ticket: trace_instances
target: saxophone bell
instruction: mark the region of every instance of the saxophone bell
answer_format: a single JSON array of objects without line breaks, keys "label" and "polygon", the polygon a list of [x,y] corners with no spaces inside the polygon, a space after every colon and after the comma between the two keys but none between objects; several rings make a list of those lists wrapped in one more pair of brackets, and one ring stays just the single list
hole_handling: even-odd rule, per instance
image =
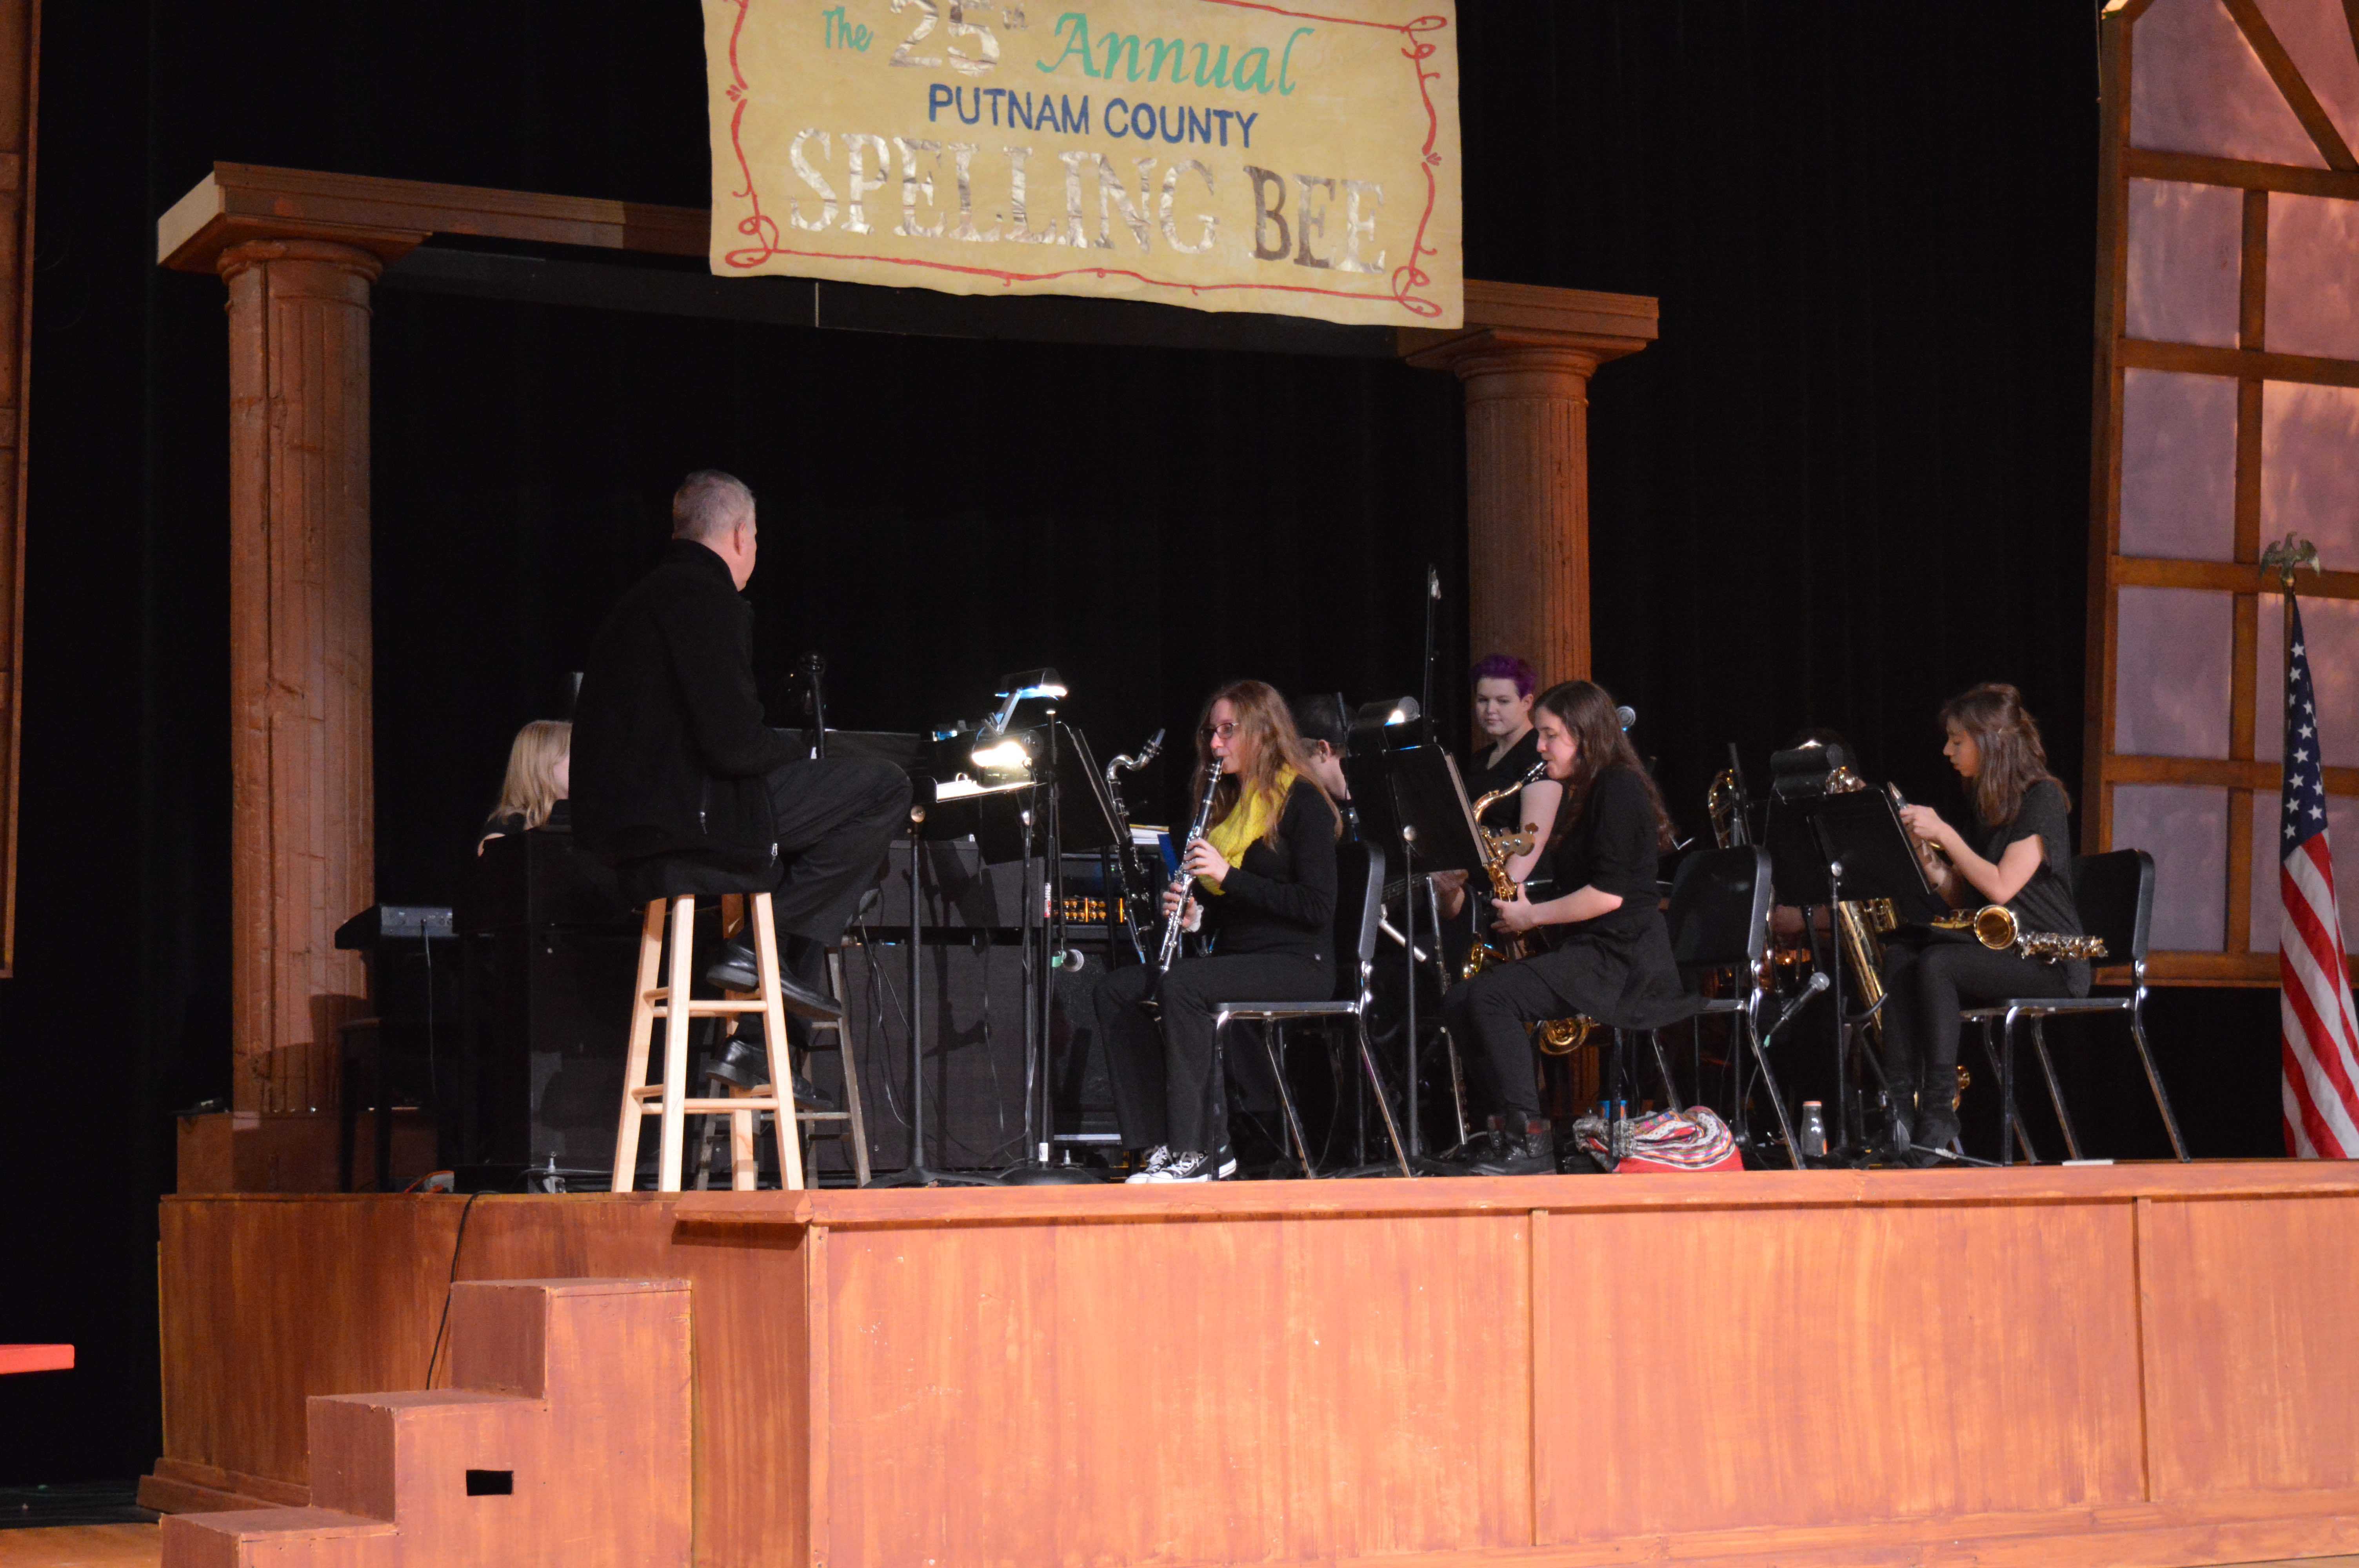
[{"label": "saxophone bell", "polygon": [[1996,951],[2014,951],[2019,957],[2050,962],[2068,959],[2101,960],[2108,956],[2104,941],[2099,936],[2024,931],[2015,912],[2008,905],[1994,903],[1973,910],[1959,910],[1930,921],[1930,925],[1937,929],[1971,932],[1983,946]]}]

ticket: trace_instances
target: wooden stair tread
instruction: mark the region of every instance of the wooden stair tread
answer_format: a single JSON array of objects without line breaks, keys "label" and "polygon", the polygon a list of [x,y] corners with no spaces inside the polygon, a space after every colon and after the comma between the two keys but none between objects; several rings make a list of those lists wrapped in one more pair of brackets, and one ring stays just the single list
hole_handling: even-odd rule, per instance
[{"label": "wooden stair tread", "polygon": [[403,1411],[409,1411],[536,1402],[530,1397],[518,1394],[448,1389],[313,1396],[334,1404]]},{"label": "wooden stair tread", "polygon": [[242,1537],[295,1534],[321,1536],[392,1536],[398,1528],[392,1522],[321,1507],[252,1509],[169,1516],[180,1526]]}]

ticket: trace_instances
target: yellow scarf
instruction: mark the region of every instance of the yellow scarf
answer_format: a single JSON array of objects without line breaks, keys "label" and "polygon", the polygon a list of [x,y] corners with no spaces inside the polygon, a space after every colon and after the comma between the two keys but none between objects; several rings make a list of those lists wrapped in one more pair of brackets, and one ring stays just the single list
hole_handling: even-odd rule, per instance
[{"label": "yellow scarf", "polygon": [[[1233,868],[1240,863],[1246,849],[1274,831],[1298,773],[1290,767],[1281,767],[1269,793],[1244,795],[1225,818],[1208,831],[1205,838]],[[1197,878],[1203,892],[1219,896],[1224,890],[1208,877]]]}]

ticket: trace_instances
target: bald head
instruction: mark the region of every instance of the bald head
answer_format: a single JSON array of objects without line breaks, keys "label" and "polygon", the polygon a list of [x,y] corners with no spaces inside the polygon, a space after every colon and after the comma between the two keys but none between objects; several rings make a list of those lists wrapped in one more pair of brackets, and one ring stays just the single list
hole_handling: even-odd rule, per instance
[{"label": "bald head", "polygon": [[756,556],[756,500],[749,487],[734,476],[721,470],[706,470],[690,473],[677,491],[672,503],[673,537],[701,543],[721,557],[729,567],[735,586],[742,590],[753,573]]}]

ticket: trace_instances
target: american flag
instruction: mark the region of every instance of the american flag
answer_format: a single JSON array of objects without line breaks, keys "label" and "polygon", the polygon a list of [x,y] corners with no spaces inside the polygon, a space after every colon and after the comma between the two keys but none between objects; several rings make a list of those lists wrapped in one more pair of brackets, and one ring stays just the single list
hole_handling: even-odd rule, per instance
[{"label": "american flag", "polygon": [[2354,1017],[2332,863],[2314,696],[2298,605],[2287,595],[2289,645],[2281,817],[2280,937],[2282,1098],[2288,1152],[2299,1157],[2359,1158],[2359,1022]]}]

